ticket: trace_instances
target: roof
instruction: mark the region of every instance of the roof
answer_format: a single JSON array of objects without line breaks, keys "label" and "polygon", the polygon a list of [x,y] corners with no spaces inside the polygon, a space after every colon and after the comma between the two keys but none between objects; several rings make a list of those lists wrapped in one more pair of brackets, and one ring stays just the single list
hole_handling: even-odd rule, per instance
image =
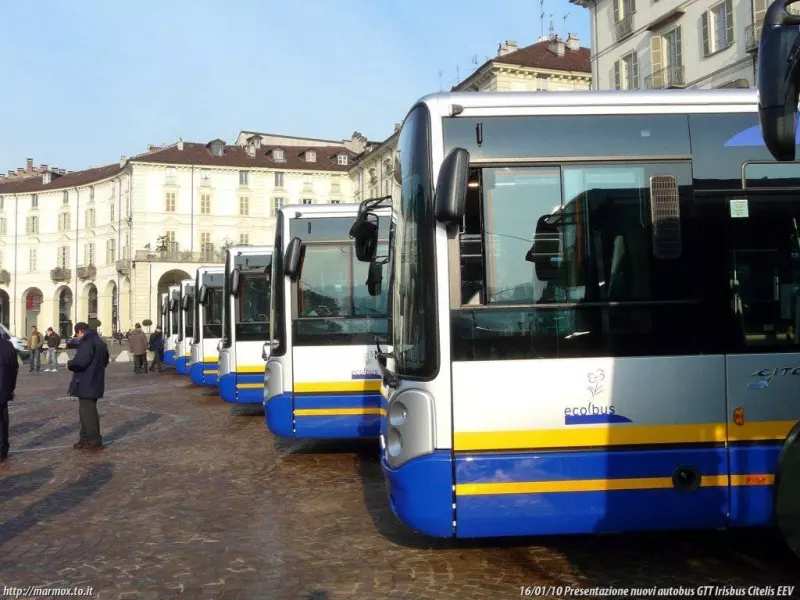
[{"label": "roof", "polygon": [[573,71],[591,74],[590,49],[582,47],[576,50],[570,50],[565,43],[564,56],[559,56],[549,51],[550,41],[542,41],[501,56],[495,57],[488,62],[514,65],[523,67],[562,71]]},{"label": "roof", "polygon": [[340,146],[345,142],[343,141],[332,140],[326,139],[280,134],[247,130],[242,130],[239,135],[245,135],[247,140],[253,137],[277,137],[303,141],[303,140],[321,142],[327,142],[333,144],[337,144]]},{"label": "roof", "polygon": [[[348,172],[350,165],[339,165],[336,157],[343,154],[352,159],[356,154],[341,146],[297,146],[263,145],[255,151],[254,156],[248,155],[246,147],[226,145],[222,156],[214,156],[206,144],[184,142],[182,151],[177,145],[130,159],[134,162],[230,167],[254,167],[278,169]],[[285,161],[275,161],[271,154],[274,149],[284,149]],[[316,152],[317,158],[316,162],[306,162],[303,156],[307,150]]]},{"label": "roof", "polygon": [[16,181],[0,182],[0,195],[7,194],[21,194],[73,188],[79,186],[83,186],[112,177],[120,173],[125,169],[120,167],[119,162],[111,165],[79,171],[64,175],[53,177],[50,183],[44,185],[41,175]]}]

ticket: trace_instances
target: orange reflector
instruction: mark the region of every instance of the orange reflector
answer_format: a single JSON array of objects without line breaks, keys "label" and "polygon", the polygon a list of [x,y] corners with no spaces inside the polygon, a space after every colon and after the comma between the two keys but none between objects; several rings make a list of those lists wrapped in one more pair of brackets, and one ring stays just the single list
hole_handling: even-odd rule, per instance
[{"label": "orange reflector", "polygon": [[733,417],[734,423],[739,426],[743,426],[744,422],[744,407],[738,407],[734,410]]}]

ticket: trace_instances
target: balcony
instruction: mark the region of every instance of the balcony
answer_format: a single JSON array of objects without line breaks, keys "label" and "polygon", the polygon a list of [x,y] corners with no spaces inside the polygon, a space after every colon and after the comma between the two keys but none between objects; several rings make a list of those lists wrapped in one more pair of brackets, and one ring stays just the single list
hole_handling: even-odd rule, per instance
[{"label": "balcony", "polygon": [[10,274],[8,270],[3,269],[1,270],[0,271],[0,284],[9,284],[10,282]]},{"label": "balcony", "polygon": [[115,266],[117,272],[124,276],[129,275],[131,268],[131,259],[121,259],[116,261]]},{"label": "balcony", "polygon": [[175,250],[161,251],[137,250],[135,254],[135,262],[154,262],[191,263],[224,263],[225,259],[225,250],[213,250],[210,252],[195,252]]},{"label": "balcony", "polygon": [[618,41],[632,34],[633,32],[633,19],[634,15],[630,14],[625,17],[619,21],[615,23],[615,40]]},{"label": "balcony", "polygon": [[645,77],[644,83],[646,89],[681,89],[685,87],[685,67],[682,65],[672,65],[659,70]]},{"label": "balcony", "polygon": [[72,276],[71,269],[63,268],[53,268],[50,273],[51,280],[54,282],[66,282],[70,281]]},{"label": "balcony", "polygon": [[96,266],[92,264],[82,266],[77,267],[77,275],[80,280],[95,279],[97,272]]},{"label": "balcony", "polygon": [[757,53],[758,51],[760,40],[763,24],[763,18],[750,25],[745,28],[745,50],[749,53]]}]

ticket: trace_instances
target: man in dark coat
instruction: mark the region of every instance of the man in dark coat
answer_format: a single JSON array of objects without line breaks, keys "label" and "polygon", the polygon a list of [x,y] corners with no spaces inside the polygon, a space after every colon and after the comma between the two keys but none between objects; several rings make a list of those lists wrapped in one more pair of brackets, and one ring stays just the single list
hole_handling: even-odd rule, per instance
[{"label": "man in dark coat", "polygon": [[153,352],[154,355],[152,363],[149,370],[152,372],[157,368],[159,372],[163,371],[164,340],[162,330],[159,325],[151,335],[149,341],[150,348]]},{"label": "man in dark coat", "polygon": [[13,400],[19,368],[17,352],[9,338],[3,333],[0,340],[0,464],[4,463],[7,459],[10,446],[9,439],[9,421],[8,402]]},{"label": "man in dark coat", "polygon": [[67,369],[73,373],[68,392],[70,396],[77,397],[79,402],[79,415],[81,426],[79,441],[72,446],[76,449],[97,450],[102,449],[102,438],[100,432],[99,416],[97,410],[97,400],[104,396],[105,370],[109,363],[109,352],[105,343],[95,330],[91,330],[87,323],[81,322],[75,325],[76,336],[80,339],[75,357],[67,363]]}]

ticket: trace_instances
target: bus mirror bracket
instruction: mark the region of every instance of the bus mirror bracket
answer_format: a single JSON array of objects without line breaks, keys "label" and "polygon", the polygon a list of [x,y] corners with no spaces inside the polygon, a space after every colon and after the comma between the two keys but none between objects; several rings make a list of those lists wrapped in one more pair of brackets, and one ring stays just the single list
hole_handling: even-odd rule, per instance
[{"label": "bus mirror bracket", "polygon": [[202,285],[198,293],[198,303],[201,305],[205,306],[207,299],[208,289],[206,285]]},{"label": "bus mirror bracket", "polygon": [[533,242],[525,257],[526,261],[534,263],[537,278],[541,281],[546,281],[555,279],[559,272],[562,258],[560,235],[558,224],[559,216],[546,215],[539,218],[537,224]]},{"label": "bus mirror bracket", "polygon": [[382,267],[383,263],[374,261],[369,264],[368,276],[366,282],[369,294],[374,297],[379,296],[381,292],[382,280]]},{"label": "bus mirror bracket", "polygon": [[187,310],[189,305],[189,297],[185,295],[182,299],[181,304],[182,310]]},{"label": "bus mirror bracket", "polygon": [[299,279],[302,267],[302,244],[299,237],[294,237],[288,245],[284,259],[284,271],[292,281],[297,281]]},{"label": "bus mirror bracket", "polygon": [[447,225],[448,237],[453,238],[461,225],[465,211],[469,170],[470,153],[464,148],[455,148],[444,158],[439,171],[436,188],[434,215],[437,221]]},{"label": "bus mirror bracket", "polygon": [[230,292],[233,297],[238,295],[240,279],[240,268],[236,268],[231,272],[230,279]]},{"label": "bus mirror bracket", "polygon": [[350,230],[349,235],[354,241],[356,256],[360,262],[374,262],[377,251],[379,224],[378,215],[368,210],[360,213]]},{"label": "bus mirror bracket", "polygon": [[779,161],[795,161],[798,102],[800,94],[800,34],[797,27],[800,23],[800,15],[789,14],[788,7],[797,0],[777,0],[768,7],[764,18],[758,55],[758,109],[760,126],[765,145],[774,158]]},{"label": "bus mirror bracket", "polygon": [[177,307],[177,302],[175,298],[171,298],[169,304],[170,311],[175,311]]}]

